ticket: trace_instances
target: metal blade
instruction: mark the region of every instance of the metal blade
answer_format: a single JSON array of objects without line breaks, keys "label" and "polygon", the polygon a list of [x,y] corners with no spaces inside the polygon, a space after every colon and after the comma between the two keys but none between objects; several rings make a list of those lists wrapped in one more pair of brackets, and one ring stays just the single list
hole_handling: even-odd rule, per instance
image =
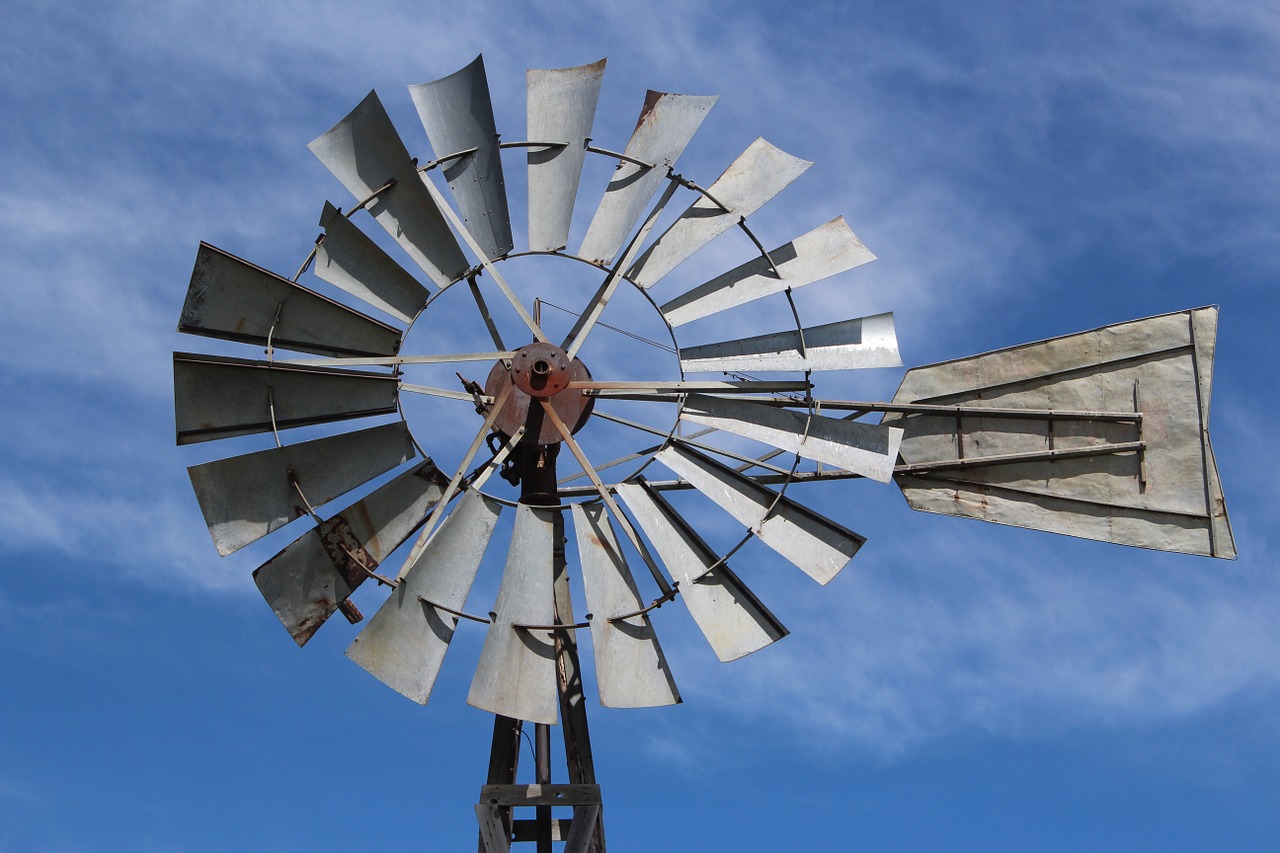
[{"label": "metal blade", "polygon": [[[669,323],[676,327],[740,304],[821,280],[874,260],[875,256],[856,237],[842,217],[837,218],[770,252],[769,259],[757,257],[740,266],[686,292],[662,305],[660,309]],[[777,266],[777,276],[768,260]]]},{"label": "metal blade", "polygon": [[373,216],[438,285],[443,286],[460,277],[469,265],[441,212],[426,190],[421,176],[375,92],[371,93],[346,117],[326,133],[311,142],[308,147],[356,198],[363,201],[394,180],[395,184],[368,203],[367,208]]},{"label": "metal blade", "polygon": [[326,201],[319,224],[325,229],[325,236],[317,246],[314,271],[318,277],[407,323],[411,323],[428,299],[429,291],[387,254],[334,206]]},{"label": "metal blade", "polygon": [[393,414],[397,411],[397,377],[390,374],[302,366],[188,353],[174,352],[175,415],[178,445],[236,436],[282,429],[376,415]]},{"label": "metal blade", "polygon": [[643,614],[618,623],[609,621],[611,616],[634,612],[643,608],[635,582],[619,546],[616,534],[601,504],[586,505],[574,503],[571,507],[588,607],[592,613],[591,630],[601,705],[608,707],[652,707],[680,703],[680,697],[649,617]]},{"label": "metal blade", "polygon": [[712,198],[702,195],[636,261],[627,272],[627,277],[643,288],[648,288],[706,244],[757,210],[813,164],[789,155],[759,137],[743,152],[707,190]]},{"label": "metal blade", "polygon": [[495,714],[538,723],[556,724],[558,716],[558,704],[554,644],[547,632],[513,627],[517,625],[551,625],[554,621],[552,542],[555,510],[536,509],[526,505],[518,505],[511,545],[493,616],[467,700],[473,706]]},{"label": "metal blade", "polygon": [[402,332],[256,265],[202,242],[199,250],[178,327],[179,332],[260,345],[333,356],[364,355],[389,355],[398,352]]},{"label": "metal blade", "polygon": [[527,71],[527,133],[530,142],[563,143],[562,147],[532,148],[527,154],[528,174],[529,249],[533,251],[554,251],[565,247],[589,138],[591,131],[606,62],[604,58],[596,63],[565,69]]},{"label": "metal blade", "polygon": [[725,564],[709,570],[717,561],[715,554],[663,498],[648,488],[642,478],[636,482],[620,483],[615,488],[637,520],[679,586],[680,593],[692,616],[720,660],[729,662],[758,650],[787,635],[788,631],[764,606]]},{"label": "metal blade", "polygon": [[346,651],[347,656],[389,687],[420,704],[426,705],[459,619],[447,610],[462,610],[503,506],[476,491],[467,491],[424,552]]},{"label": "metal blade", "polygon": [[308,513],[308,503],[313,510],[413,458],[417,454],[411,437],[403,421],[239,456],[187,468],[196,496],[216,547],[225,556]]},{"label": "metal blade", "polygon": [[471,64],[451,75],[429,83],[410,86],[409,91],[436,155],[441,158],[471,149],[475,152],[444,162],[441,167],[468,229],[489,258],[497,258],[509,253],[513,245],[499,146],[499,140],[482,56],[478,56]]},{"label": "metal blade", "polygon": [[763,442],[785,451],[797,453],[805,458],[830,464],[881,482],[890,482],[902,437],[902,429],[793,412],[749,401],[692,394],[686,401],[681,416],[690,421]]},{"label": "metal blade", "polygon": [[[908,472],[897,478],[912,508],[1150,548],[1232,558],[1235,548],[1208,437],[1207,422],[1217,308],[1203,308],[1144,319],[909,370],[892,402],[1043,410],[1041,420],[997,416],[889,413],[883,422],[906,428],[901,454],[908,465],[926,465],[932,470]],[[1055,419],[1051,410],[1137,411],[1141,418]],[[1007,463],[979,465],[983,457],[1022,454]],[[965,467],[944,465],[963,456]],[[1108,445],[1128,452],[1107,452]]]},{"label": "metal blade", "polygon": [[577,254],[590,261],[608,264],[614,259],[628,234],[642,215],[645,207],[716,101],[718,96],[690,96],[649,91],[632,135],[624,152],[626,157],[651,165],[649,169],[623,160],[607,188]]},{"label": "metal blade", "polygon": [[849,562],[865,541],[864,537],[776,492],[685,446],[676,443],[657,453],[656,458],[747,527],[763,542],[821,584],[827,584]]},{"label": "metal blade", "polygon": [[373,570],[410,535],[442,493],[446,478],[428,458],[305,534],[255,571],[253,577],[261,593],[298,645],[302,646],[368,576],[365,569]]},{"label": "metal blade", "polygon": [[805,328],[802,335],[797,330],[683,348],[680,352],[682,371],[687,372],[744,372],[837,370],[901,366],[892,313],[878,315]]}]

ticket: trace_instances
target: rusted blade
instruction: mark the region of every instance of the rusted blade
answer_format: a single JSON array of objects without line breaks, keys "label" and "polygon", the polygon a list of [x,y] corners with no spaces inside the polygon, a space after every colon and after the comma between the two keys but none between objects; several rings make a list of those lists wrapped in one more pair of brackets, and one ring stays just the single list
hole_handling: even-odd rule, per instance
[{"label": "rusted blade", "polygon": [[430,292],[330,203],[326,202],[319,224],[325,229],[325,236],[317,246],[314,271],[318,277],[407,323],[411,322],[427,301]]},{"label": "rusted blade", "polygon": [[790,452],[883,482],[890,482],[903,432],[896,428],[793,412],[748,401],[692,394],[685,403],[681,416],[690,421],[760,441]]},{"label": "rusted blade", "polygon": [[503,506],[475,491],[468,490],[420,556],[367,625],[348,647],[346,655],[389,687],[420,704],[426,705],[459,619],[448,610],[461,611]]},{"label": "rusted blade", "polygon": [[805,328],[802,334],[795,330],[680,349],[681,368],[685,372],[745,372],[837,370],[901,366],[892,313]]},{"label": "rusted blade", "polygon": [[648,288],[713,239],[756,211],[813,164],[790,155],[758,137],[707,190],[712,198],[701,196],[634,262],[626,276],[642,287]]},{"label": "rusted blade", "polygon": [[684,445],[670,445],[656,454],[656,458],[755,533],[759,539],[821,584],[827,584],[848,563],[865,541],[864,537],[776,492]]},{"label": "rusted blade", "polygon": [[328,368],[321,368],[188,353],[174,352],[175,415],[178,445],[249,434],[288,428],[396,412],[397,377],[390,374]]},{"label": "rusted blade", "polygon": [[[1129,322],[914,369],[906,374],[893,402],[1049,410],[1140,411],[1141,420],[1121,421],[1114,418],[1055,420],[1047,410],[1042,419],[892,413],[883,421],[906,429],[901,456],[910,468],[896,478],[912,508],[1154,549],[1233,558],[1235,549],[1207,430],[1218,309],[1209,307]],[[982,466],[981,457],[1037,453],[1044,457]],[[1142,449],[1104,453],[1102,445],[1131,447],[1139,441]],[[1097,447],[1098,453],[1061,458],[1061,454]]]},{"label": "rusted blade", "polygon": [[428,458],[305,534],[255,571],[254,580],[263,596],[299,646],[303,645],[368,576],[364,569],[373,570],[410,535],[442,493],[447,479]]},{"label": "rusted blade", "polygon": [[402,332],[260,267],[210,245],[201,242],[178,327],[180,332],[291,350],[335,356],[366,355],[390,355],[398,352]]},{"label": "rusted blade", "polygon": [[551,251],[565,247],[576,197],[605,67],[604,58],[598,62],[573,68],[545,70],[528,70],[527,75],[527,107],[528,141],[563,144],[555,147],[531,148],[527,155],[528,175],[529,249],[533,251]]},{"label": "rusted blade", "polygon": [[[740,266],[686,292],[662,305],[660,309],[671,326],[679,326],[737,305],[827,278],[875,259],[849,228],[842,216],[770,252],[769,259],[757,257]],[[768,260],[777,266],[777,275]]]},{"label": "rusted blade", "polygon": [[547,626],[554,623],[552,540],[555,510],[538,509],[519,504],[510,548],[494,611],[467,701],[476,708],[512,718],[554,725],[558,718],[558,700],[553,640],[548,631],[513,627],[517,625]]},{"label": "rusted blade", "polygon": [[786,635],[788,631],[764,606],[725,564],[710,569],[717,561],[716,555],[662,497],[641,480],[620,484],[615,488],[635,517],[679,586],[680,594],[694,619],[721,661],[730,661],[759,650]]},{"label": "rusted blade", "polygon": [[601,705],[608,707],[652,707],[679,703],[680,697],[649,618],[646,614],[611,623],[608,617],[635,612],[643,607],[634,579],[627,565],[611,523],[602,505],[572,504],[572,513],[588,606],[593,615],[591,629]]},{"label": "rusted blade", "polygon": [[442,158],[471,149],[475,151],[440,164],[468,230],[489,258],[498,258],[509,252],[513,246],[497,133],[483,58],[479,55],[472,63],[451,75],[429,83],[410,86],[409,91],[437,157]]},{"label": "rusted blade", "polygon": [[356,198],[363,201],[390,182],[396,182],[367,205],[369,212],[423,269],[433,281],[442,286],[460,277],[470,267],[442,214],[423,184],[422,178],[375,92],[371,93],[346,117],[326,133],[311,142],[308,147]]},{"label": "rusted blade", "polygon": [[307,504],[315,509],[416,456],[416,451],[404,421],[262,451],[190,467],[188,471],[203,514],[218,552],[225,556],[308,513]]},{"label": "rusted blade", "polygon": [[614,259],[627,236],[639,220],[646,206],[716,101],[717,96],[692,96],[649,91],[634,131],[624,152],[624,156],[652,166],[650,168],[622,161],[607,188],[577,254],[585,259],[608,264]]}]

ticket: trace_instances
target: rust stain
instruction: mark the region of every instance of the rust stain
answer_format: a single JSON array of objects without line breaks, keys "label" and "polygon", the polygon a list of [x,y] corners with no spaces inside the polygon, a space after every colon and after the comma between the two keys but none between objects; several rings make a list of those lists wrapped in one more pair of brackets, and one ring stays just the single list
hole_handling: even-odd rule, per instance
[{"label": "rust stain", "polygon": [[635,130],[639,130],[639,128],[648,122],[655,109],[657,104],[666,93],[657,92],[652,90],[647,90],[645,100],[638,118]]}]

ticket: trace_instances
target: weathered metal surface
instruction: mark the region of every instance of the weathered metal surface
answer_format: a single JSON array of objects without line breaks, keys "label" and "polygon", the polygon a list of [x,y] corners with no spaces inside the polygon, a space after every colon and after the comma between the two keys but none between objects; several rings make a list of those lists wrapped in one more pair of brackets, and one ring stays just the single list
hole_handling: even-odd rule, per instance
[{"label": "weathered metal surface", "polygon": [[707,190],[712,198],[702,195],[639,257],[627,272],[626,276],[647,289],[715,237],[739,223],[741,219],[753,213],[810,167],[812,163],[789,155],[759,137],[743,152]]},{"label": "weathered metal surface", "polygon": [[579,390],[594,396],[609,397],[676,395],[692,393],[731,394],[802,393],[812,386],[806,381],[709,380],[697,381],[674,380],[670,381],[615,381],[573,380],[567,384],[570,390]]},{"label": "weathered metal surface", "polygon": [[512,249],[513,243],[497,133],[483,59],[479,55],[472,63],[451,75],[429,83],[409,86],[410,93],[437,158],[472,149],[476,152],[444,162],[440,167],[457,202],[467,229],[490,259],[501,257]]},{"label": "weathered metal surface", "polygon": [[348,550],[364,561],[365,568],[375,569],[409,536],[444,490],[445,477],[428,458],[305,534],[254,572],[255,583],[286,629],[301,647],[367,577]]},{"label": "weathered metal surface", "polygon": [[648,489],[646,483],[642,480],[616,485],[616,490],[637,520],[679,586],[680,594],[695,621],[721,661],[730,661],[759,650],[786,635],[788,631],[764,606],[725,564],[710,569],[717,561],[715,554],[678,513],[657,493]]},{"label": "weathered metal surface", "polygon": [[901,454],[907,464],[992,455],[1098,447],[1142,440],[1146,450],[971,467],[897,478],[912,508],[1136,546],[1232,558],[1236,553],[1206,429],[1217,314],[1216,308],[1201,308],[1135,321],[909,370],[893,402],[1044,409],[1141,410],[1141,424],[1123,422],[889,413],[883,421],[906,428]]},{"label": "weathered metal surface", "polygon": [[669,446],[656,454],[656,458],[756,534],[757,538],[791,562],[819,583],[826,584],[850,561],[865,541],[864,537],[784,496],[756,483],[739,473],[690,448],[678,444]]},{"label": "weathered metal surface", "polygon": [[[569,361],[567,369],[561,366],[569,359],[555,345],[538,343],[528,346],[515,353],[510,371],[501,361],[494,363],[484,387],[485,395],[497,398],[506,388],[510,390],[499,410],[495,425],[508,436],[522,425],[536,431],[536,439],[532,434],[530,440],[538,445],[560,443],[561,436],[553,423],[541,419],[540,408],[525,388],[544,393],[553,379],[560,384],[561,392],[552,394],[549,398],[551,404],[573,433],[582,428],[590,417],[594,399],[579,392],[563,391],[564,385],[574,380],[587,382],[591,377],[584,363],[576,358]],[[552,370],[541,376],[547,383],[535,388],[532,383],[535,378],[534,367],[539,354],[548,355],[553,351],[562,354],[555,358]],[[535,410],[532,423],[530,419],[530,404]],[[517,375],[517,366],[524,372]]]},{"label": "weathered metal surface", "polygon": [[552,552],[553,511],[519,505],[512,540],[494,610],[495,616],[489,628],[467,700],[469,704],[492,713],[538,723],[556,724],[558,712],[554,646],[548,632],[519,629],[514,625],[545,625],[554,623]]},{"label": "weathered metal surface", "polygon": [[890,482],[903,432],[898,428],[793,412],[750,401],[692,394],[685,400],[681,418],[766,443],[809,459],[833,465],[881,482]]},{"label": "weathered metal surface", "polygon": [[273,424],[281,429],[396,412],[396,378],[390,374],[308,367],[234,358],[174,352],[175,417],[178,445],[227,437],[271,431]]},{"label": "weathered metal surface", "polygon": [[225,556],[308,513],[307,503],[315,509],[416,456],[416,450],[403,421],[252,453],[187,468],[207,526],[219,553]]},{"label": "weathered metal surface", "polygon": [[369,304],[409,324],[425,304],[430,292],[334,206],[326,201],[319,224],[325,229],[325,236],[318,245],[313,270],[318,277],[342,289]]},{"label": "weathered metal surface", "polygon": [[443,286],[461,276],[470,267],[441,211],[428,192],[420,174],[375,92],[371,93],[346,117],[326,133],[309,143],[309,148],[358,200],[363,201],[393,180],[395,185],[382,192],[366,206],[369,212],[436,283]]},{"label": "weathered metal surface", "polygon": [[418,558],[367,625],[346,650],[347,656],[389,687],[420,704],[426,705],[459,619],[435,604],[456,611],[462,610],[502,509],[501,504],[469,489]]},{"label": "weathered metal surface", "polygon": [[634,612],[644,607],[612,526],[602,505],[572,504],[572,512],[583,580],[589,609],[592,614],[591,630],[601,706],[610,707],[652,707],[679,703],[680,697],[650,620],[646,614],[620,622],[609,622],[610,616]]},{"label": "weathered metal surface", "polygon": [[683,348],[679,352],[683,372],[819,371],[901,366],[892,313],[878,315],[805,328],[802,335],[796,330]]},{"label": "weathered metal surface", "polygon": [[[676,327],[744,303],[821,280],[874,260],[875,256],[856,237],[842,217],[837,218],[769,252],[769,259],[757,257],[666,302],[660,309],[667,321]],[[768,260],[777,266],[777,275]]]},{"label": "weathered metal surface", "polygon": [[262,268],[203,242],[200,245],[178,327],[180,332],[278,348],[335,356],[362,355],[391,355],[399,350],[401,331]]},{"label": "weathered metal surface", "polygon": [[565,247],[586,152],[587,140],[590,136],[606,61],[565,69],[527,70],[527,134],[530,142],[564,143],[558,147],[534,148],[527,153],[529,245],[531,251],[551,251]]},{"label": "weathered metal surface", "polygon": [[632,135],[623,154],[627,157],[653,166],[648,168],[621,161],[603,196],[577,254],[585,259],[608,264],[615,258],[628,234],[638,221],[648,203],[716,101],[717,96],[692,96],[649,91]]}]

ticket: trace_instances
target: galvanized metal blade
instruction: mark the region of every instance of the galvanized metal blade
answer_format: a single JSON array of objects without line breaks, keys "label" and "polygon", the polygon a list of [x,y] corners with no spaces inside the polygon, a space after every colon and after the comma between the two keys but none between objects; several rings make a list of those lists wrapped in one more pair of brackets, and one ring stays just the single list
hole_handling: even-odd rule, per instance
[{"label": "galvanized metal blade", "polygon": [[626,238],[639,220],[646,206],[716,101],[718,96],[692,96],[649,91],[632,135],[624,152],[624,156],[649,166],[622,161],[607,187],[577,254],[590,261],[608,264],[616,257]]},{"label": "galvanized metal blade", "polygon": [[606,62],[602,61],[567,69],[527,70],[527,132],[530,143],[557,143],[547,148],[531,148],[527,155],[528,171],[528,199],[529,249],[533,251],[551,251],[564,248],[566,243]]},{"label": "galvanized metal blade", "polygon": [[451,75],[432,82],[410,86],[409,91],[437,157],[441,158],[470,150],[474,152],[441,163],[441,168],[457,203],[467,229],[490,259],[508,254],[513,245],[497,130],[482,56],[478,56],[472,63]]},{"label": "galvanized metal blade", "polygon": [[874,260],[875,256],[856,237],[842,217],[837,218],[768,253],[768,258],[758,257],[663,304],[660,309],[669,324],[677,327],[728,308],[824,279]]},{"label": "galvanized metal blade", "polygon": [[690,421],[763,442],[783,450],[882,482],[890,482],[902,437],[902,429],[789,411],[744,400],[702,395],[692,395],[686,399],[681,416]]},{"label": "galvanized metal blade", "polygon": [[643,610],[638,591],[603,505],[572,504],[572,513],[588,606],[592,614],[591,630],[601,706],[610,707],[652,707],[680,703],[680,697],[651,621],[645,614],[614,622],[609,617]]},{"label": "galvanized metal blade", "polygon": [[759,650],[786,635],[788,631],[763,605],[724,563],[713,568],[718,561],[713,551],[661,496],[641,480],[618,484],[615,488],[635,517],[679,586],[680,594],[695,621],[721,661],[730,661]]},{"label": "galvanized metal blade", "polygon": [[743,152],[707,190],[708,195],[701,196],[634,262],[626,276],[642,287],[648,288],[713,239],[756,211],[810,167],[812,163],[789,155],[759,137]]},{"label": "galvanized metal blade", "polygon": [[[363,201],[378,193],[367,205],[369,212],[438,285],[444,286],[459,277],[470,267],[440,210],[427,191],[414,163],[375,92],[371,93],[346,117],[326,133],[311,142],[308,147],[356,198]],[[379,193],[390,181],[395,184]]]},{"label": "galvanized metal blade", "polygon": [[747,527],[763,542],[821,584],[827,584],[850,561],[865,541],[864,537],[823,516],[686,446],[674,444],[657,453],[656,458]]},{"label": "galvanized metal blade", "polygon": [[401,331],[202,241],[178,326],[180,332],[291,350],[335,356],[368,355],[391,355],[399,351]]},{"label": "galvanized metal blade", "polygon": [[299,646],[303,646],[362,582],[409,536],[442,493],[447,479],[428,458],[305,534],[255,571],[254,580],[263,596]]},{"label": "galvanized metal blade", "polygon": [[385,684],[418,704],[426,705],[459,620],[450,610],[461,612],[503,506],[474,490],[468,490],[406,575],[346,651],[347,656]]},{"label": "galvanized metal blade", "polygon": [[325,229],[325,235],[316,248],[314,271],[316,276],[409,324],[426,303],[430,292],[330,203],[326,201],[319,224]]},{"label": "galvanized metal blade", "polygon": [[189,353],[174,352],[175,417],[178,445],[229,437],[384,414],[396,413],[397,377],[390,374],[295,365]]},{"label": "galvanized metal blade", "polygon": [[[905,464],[897,479],[912,508],[1150,548],[1232,558],[1235,548],[1208,437],[1207,422],[1217,309],[1209,307],[1139,320],[909,370],[893,401],[1040,411],[1036,418],[891,413],[883,421],[906,429],[901,451]],[[1096,412],[1097,416],[1063,418],[1054,412]],[[987,465],[982,458],[1015,455],[1010,461]]]},{"label": "galvanized metal blade", "polygon": [[683,348],[679,352],[683,372],[746,372],[838,370],[902,366],[891,312],[867,317],[796,330]]},{"label": "galvanized metal blade", "polygon": [[559,717],[554,642],[548,631],[514,627],[518,625],[548,626],[554,624],[553,569],[553,549],[554,515],[558,510],[537,509],[519,504],[509,552],[493,615],[467,701],[476,708],[512,718],[554,725]]},{"label": "galvanized metal blade", "polygon": [[209,531],[220,554],[225,556],[262,537],[416,456],[415,446],[404,422],[398,422],[252,453],[190,467],[188,472]]}]

